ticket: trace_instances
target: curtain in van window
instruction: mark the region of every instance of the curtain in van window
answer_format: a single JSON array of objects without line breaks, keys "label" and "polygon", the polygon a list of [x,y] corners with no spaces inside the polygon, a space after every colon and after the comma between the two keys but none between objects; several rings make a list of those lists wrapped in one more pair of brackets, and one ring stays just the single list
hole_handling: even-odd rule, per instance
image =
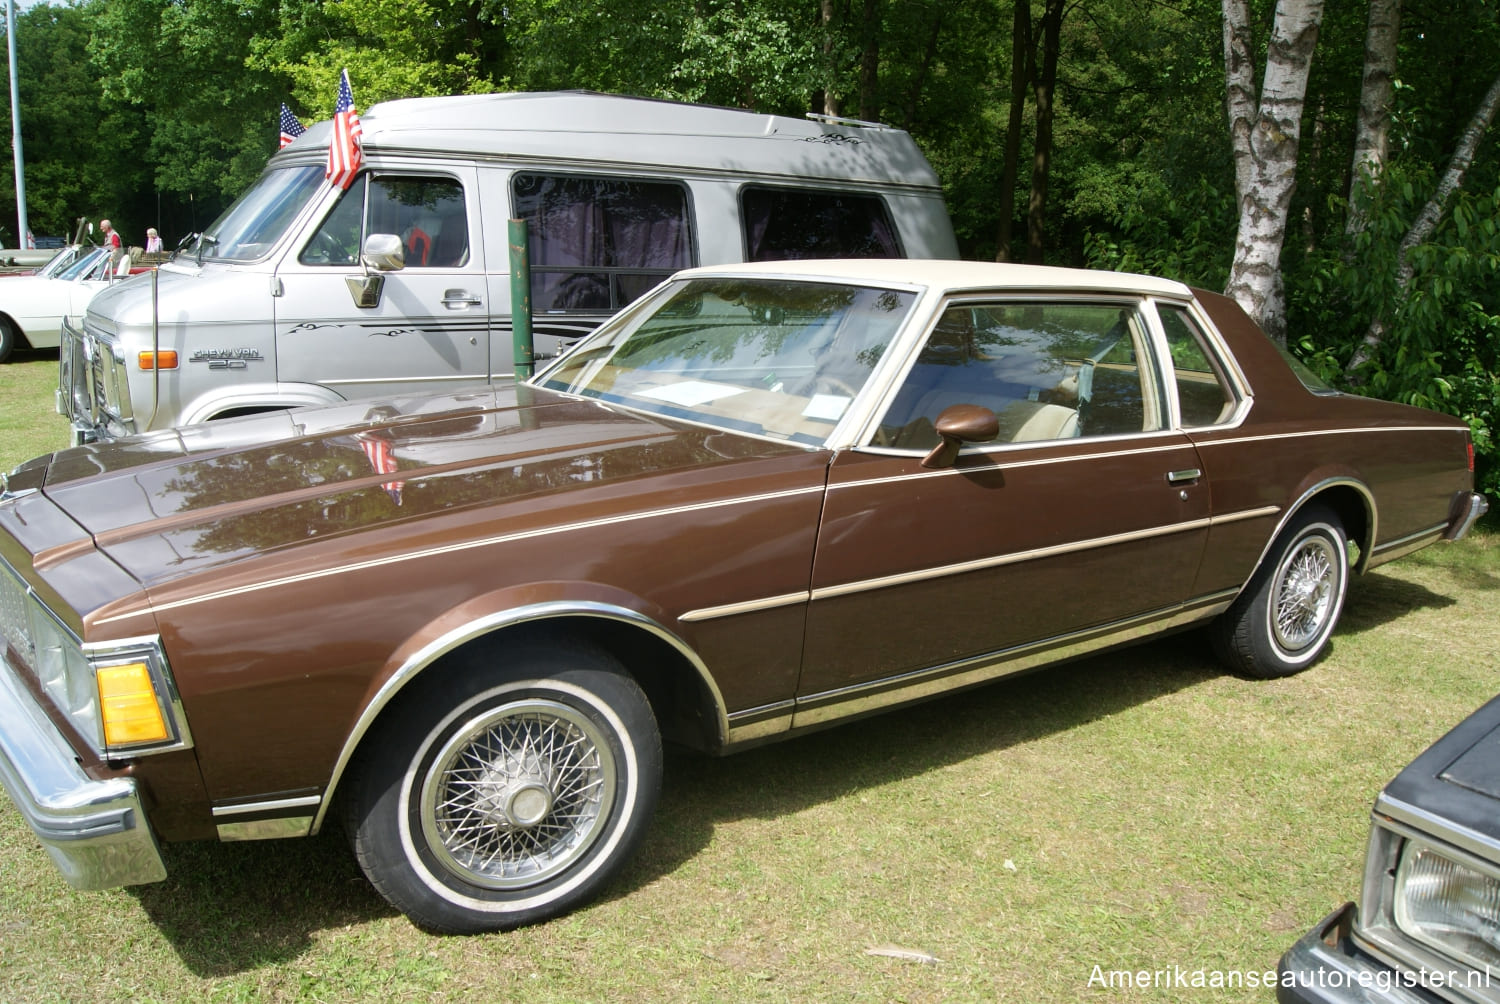
[{"label": "curtain in van window", "polygon": [[748,186],[741,192],[741,207],[749,261],[791,260],[817,258],[895,258],[902,254],[884,201],[878,196],[835,191],[789,189]]},{"label": "curtain in van window", "polygon": [[615,178],[517,174],[513,180],[513,199],[517,216],[528,221],[533,277],[533,307],[537,310],[615,310],[672,272],[692,264],[692,242],[685,190],[679,184]]}]

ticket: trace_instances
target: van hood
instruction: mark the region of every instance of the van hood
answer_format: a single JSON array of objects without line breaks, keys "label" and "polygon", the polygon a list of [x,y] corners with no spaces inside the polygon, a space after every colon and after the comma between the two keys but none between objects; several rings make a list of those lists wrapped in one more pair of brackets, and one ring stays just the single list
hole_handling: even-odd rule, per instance
[{"label": "van hood", "polygon": [[[134,579],[147,586],[245,558],[383,529],[421,534],[428,524],[480,506],[536,516],[535,498],[571,494],[598,497],[671,492],[674,486],[719,477],[716,468],[751,459],[806,453],[804,448],[706,430],[525,386],[391,402],[369,401],[213,423],[66,450],[24,465],[11,475],[12,490],[36,489]],[[576,513],[579,499],[546,503]]]},{"label": "van hood", "polygon": [[[216,264],[208,268],[174,260],[152,271],[109,284],[91,300],[86,317],[87,327],[112,337],[121,338],[127,330],[135,332],[148,344],[154,322],[163,343],[172,344],[183,336],[180,329],[210,327],[222,334],[222,341],[233,342],[245,332],[267,333],[271,331],[273,300],[269,294],[270,270],[238,265]],[[153,274],[157,285],[153,295]]]}]

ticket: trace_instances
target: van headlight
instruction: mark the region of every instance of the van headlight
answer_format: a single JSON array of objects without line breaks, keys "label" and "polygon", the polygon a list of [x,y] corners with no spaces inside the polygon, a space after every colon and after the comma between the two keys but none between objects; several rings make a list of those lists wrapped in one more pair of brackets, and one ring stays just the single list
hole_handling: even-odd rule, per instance
[{"label": "van headlight", "polygon": [[1500,969],[1500,878],[1461,861],[1417,839],[1406,840],[1394,882],[1394,921],[1404,934],[1450,957],[1464,961],[1478,970]]}]

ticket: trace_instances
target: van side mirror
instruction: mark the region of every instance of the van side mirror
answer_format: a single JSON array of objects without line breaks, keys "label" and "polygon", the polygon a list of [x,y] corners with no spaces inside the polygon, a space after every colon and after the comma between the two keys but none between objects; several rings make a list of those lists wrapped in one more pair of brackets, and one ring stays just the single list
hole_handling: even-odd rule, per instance
[{"label": "van side mirror", "polygon": [[404,247],[400,237],[393,234],[374,233],[367,236],[362,249],[361,261],[364,266],[379,272],[397,271],[404,268]]}]

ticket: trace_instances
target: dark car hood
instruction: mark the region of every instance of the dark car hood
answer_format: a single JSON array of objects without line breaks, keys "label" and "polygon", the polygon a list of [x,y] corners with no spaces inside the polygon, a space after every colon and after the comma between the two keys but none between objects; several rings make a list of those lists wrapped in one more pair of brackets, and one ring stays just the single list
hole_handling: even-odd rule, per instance
[{"label": "dark car hood", "polygon": [[373,529],[428,520],[481,505],[502,506],[545,495],[606,489],[757,457],[806,452],[799,448],[678,424],[527,387],[391,402],[360,402],[186,428],[57,453],[47,466],[41,491],[132,576],[147,586],[244,557]]},{"label": "dark car hood", "polygon": [[1477,834],[1492,843],[1500,843],[1500,697],[1495,698],[1467,718],[1411,762],[1383,791],[1376,809],[1415,823],[1424,829],[1432,829],[1432,820]]}]

